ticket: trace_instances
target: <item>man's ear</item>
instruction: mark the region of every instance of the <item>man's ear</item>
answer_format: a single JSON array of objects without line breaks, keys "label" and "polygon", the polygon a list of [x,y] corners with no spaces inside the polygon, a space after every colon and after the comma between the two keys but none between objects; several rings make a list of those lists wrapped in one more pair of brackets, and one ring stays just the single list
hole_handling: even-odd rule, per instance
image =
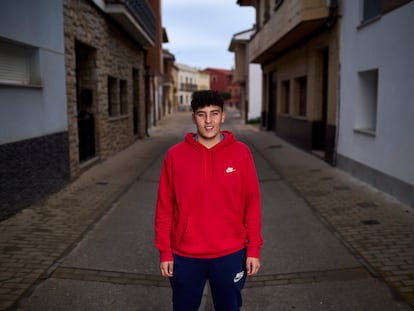
[{"label": "man's ear", "polygon": [[193,111],[192,116],[192,121],[195,125],[196,124],[195,115]]},{"label": "man's ear", "polygon": [[221,123],[224,123],[226,116],[225,112],[223,110],[221,121]]}]

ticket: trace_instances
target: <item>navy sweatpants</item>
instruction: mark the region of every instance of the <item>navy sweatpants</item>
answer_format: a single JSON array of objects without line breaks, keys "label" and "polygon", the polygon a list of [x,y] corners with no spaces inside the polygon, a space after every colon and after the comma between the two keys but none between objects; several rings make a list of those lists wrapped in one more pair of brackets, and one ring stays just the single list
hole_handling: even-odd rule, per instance
[{"label": "navy sweatpants", "polygon": [[174,255],[174,264],[173,277],[170,279],[173,292],[173,311],[197,311],[200,305],[204,288],[207,280],[209,281],[214,305],[216,311],[239,311],[242,303],[241,291],[244,285],[246,278],[246,270],[245,265],[246,255],[246,251],[244,250],[225,256],[212,259],[203,259],[191,258]]}]

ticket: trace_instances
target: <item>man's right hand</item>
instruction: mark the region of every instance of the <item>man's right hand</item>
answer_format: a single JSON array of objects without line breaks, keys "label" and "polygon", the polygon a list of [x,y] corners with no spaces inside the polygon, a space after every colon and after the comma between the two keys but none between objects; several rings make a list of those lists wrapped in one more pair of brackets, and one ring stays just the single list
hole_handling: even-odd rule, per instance
[{"label": "man's right hand", "polygon": [[164,277],[172,277],[173,275],[173,261],[164,261],[166,262],[161,262],[160,265],[161,275]]}]

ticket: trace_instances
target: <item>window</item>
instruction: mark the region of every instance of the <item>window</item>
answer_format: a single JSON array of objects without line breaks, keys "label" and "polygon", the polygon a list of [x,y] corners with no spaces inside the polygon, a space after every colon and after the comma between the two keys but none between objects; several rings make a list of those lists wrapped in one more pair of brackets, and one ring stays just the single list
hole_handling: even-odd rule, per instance
[{"label": "window", "polygon": [[120,111],[121,115],[126,115],[127,113],[127,81],[125,80],[120,80]]},{"label": "window", "polygon": [[362,15],[362,22],[365,22],[371,19],[380,15],[381,13],[381,0],[363,0]]},{"label": "window", "polygon": [[7,41],[0,41],[0,83],[6,84],[25,85],[40,85],[40,73],[38,55],[38,48],[15,44]]},{"label": "window", "polygon": [[263,22],[266,23],[270,18],[270,0],[266,0],[264,1],[264,5]]},{"label": "window", "polygon": [[354,126],[356,131],[362,132],[370,134],[375,134],[376,130],[377,108],[378,79],[378,69],[373,70],[365,71],[358,73],[359,83],[359,90],[355,117],[355,121]]},{"label": "window", "polygon": [[117,79],[109,76],[108,79],[108,112],[109,116],[115,116],[119,114],[118,105],[118,100],[117,83]]},{"label": "window", "polygon": [[295,94],[294,103],[295,114],[302,117],[306,116],[307,110],[307,78],[305,77],[302,77],[295,79],[295,83],[294,85],[295,89],[294,94]]},{"label": "window", "polygon": [[275,4],[274,9],[275,11],[280,7],[283,2],[283,0],[275,0]]},{"label": "window", "polygon": [[108,113],[110,117],[113,117],[121,115],[127,115],[128,111],[128,98],[127,85],[127,81],[122,79],[120,80],[112,76],[108,76]]},{"label": "window", "polygon": [[281,86],[281,107],[280,112],[283,114],[289,114],[290,112],[290,81],[288,80],[284,80],[286,81],[282,81]]}]

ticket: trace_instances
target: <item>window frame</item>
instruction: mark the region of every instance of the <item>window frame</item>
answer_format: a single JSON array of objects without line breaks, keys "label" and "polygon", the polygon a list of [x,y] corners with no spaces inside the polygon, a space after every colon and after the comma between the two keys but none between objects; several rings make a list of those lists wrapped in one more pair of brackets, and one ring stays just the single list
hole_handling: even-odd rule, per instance
[{"label": "window frame", "polygon": [[119,97],[120,106],[119,111],[120,109],[120,115],[127,115],[128,113],[128,89],[127,80],[123,79],[120,79],[119,84],[119,93],[120,99]]},{"label": "window frame", "polygon": [[381,17],[382,12],[381,11],[381,0],[361,0],[361,24],[365,24],[375,20]]},{"label": "window frame", "polygon": [[108,116],[111,117],[115,117],[119,116],[119,107],[118,102],[119,104],[118,87],[118,79],[110,75],[108,75],[107,81],[107,85],[108,105]]},{"label": "window frame", "polygon": [[280,114],[285,115],[289,115],[291,110],[290,107],[290,89],[291,87],[289,78],[280,82]]},{"label": "window frame", "polygon": [[39,48],[7,40],[0,39],[0,85],[20,86],[27,87],[42,87],[40,75],[40,71]]},{"label": "window frame", "polygon": [[294,112],[295,116],[303,118],[306,118],[307,114],[307,76],[301,76],[299,77],[294,79]]},{"label": "window frame", "polygon": [[379,70],[377,69],[367,70],[358,72],[358,95],[354,117],[354,131],[360,133],[367,134],[375,136],[377,132],[378,103]]}]

